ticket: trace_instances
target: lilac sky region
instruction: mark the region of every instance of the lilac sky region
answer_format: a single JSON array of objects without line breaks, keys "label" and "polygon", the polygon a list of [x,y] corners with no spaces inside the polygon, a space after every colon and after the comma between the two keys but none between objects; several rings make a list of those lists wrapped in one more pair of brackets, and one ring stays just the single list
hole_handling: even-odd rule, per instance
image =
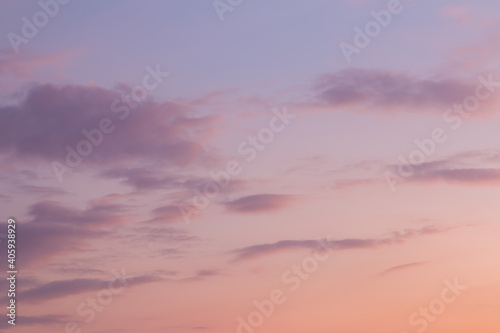
[{"label": "lilac sky region", "polygon": [[[0,1],[0,139],[1,271],[7,272],[7,220],[14,217],[17,227],[17,325],[10,325],[3,309],[0,332],[240,332],[445,333],[498,332],[500,303],[498,188],[500,184],[500,51],[498,41],[500,4],[493,1],[300,1],[84,1],[74,0]],[[2,309],[6,307],[8,284],[4,278],[0,284]]]}]

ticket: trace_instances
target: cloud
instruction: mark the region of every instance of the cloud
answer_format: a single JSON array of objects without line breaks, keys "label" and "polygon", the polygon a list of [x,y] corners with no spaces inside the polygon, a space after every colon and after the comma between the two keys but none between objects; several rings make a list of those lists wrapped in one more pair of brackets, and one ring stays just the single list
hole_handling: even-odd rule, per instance
[{"label": "cloud", "polygon": [[400,265],[394,266],[385,270],[380,273],[380,275],[383,275],[407,269],[426,264],[428,262],[421,261],[419,262],[414,262]]},{"label": "cloud", "polygon": [[296,196],[291,195],[269,194],[260,194],[256,195],[252,195],[248,196],[232,201],[227,202],[223,204],[227,209],[228,211],[242,213],[253,213],[266,212],[278,210],[283,208],[291,204],[296,200]]},{"label": "cloud", "polygon": [[318,241],[314,240],[283,240],[275,243],[267,244],[260,244],[247,247],[239,249],[232,251],[237,255],[235,260],[241,260],[254,258],[279,252],[292,250],[299,249],[315,249],[318,245]]},{"label": "cloud", "polygon": [[[458,227],[440,227],[431,225],[418,229],[405,229],[401,231],[392,232],[389,236],[384,238],[362,239],[321,240],[322,246],[328,249],[337,251],[338,250],[366,249],[397,244],[402,243],[409,239],[421,236],[446,232]],[[283,240],[274,243],[266,244],[259,244],[231,251],[235,256],[234,260],[238,261],[256,258],[262,256],[266,256],[280,252],[301,249],[314,250],[320,246],[319,240]]]},{"label": "cloud", "polygon": [[478,169],[450,169],[432,170],[423,172],[419,172],[413,175],[408,179],[411,181],[423,182],[442,181],[450,183],[454,183],[474,185],[492,185],[496,186],[500,185],[500,169],[488,169],[484,168],[482,169],[476,168]]},{"label": "cloud", "polygon": [[177,188],[183,187],[184,184],[189,178],[185,176],[169,174],[152,169],[146,168],[131,168],[129,169],[119,168],[104,171],[101,175],[104,177],[114,179],[120,179],[121,182],[138,190],[150,190],[154,189]]},{"label": "cloud", "polygon": [[43,196],[58,196],[71,194],[66,191],[62,189],[54,187],[42,186],[32,185],[28,185],[24,184],[26,185],[20,185],[17,187],[25,193],[33,194],[37,194]]},{"label": "cloud", "polygon": [[[20,292],[18,297],[21,302],[31,303],[35,303],[63,297],[82,293],[92,291],[98,291],[102,289],[109,289],[110,284],[115,280],[85,279],[74,279],[70,280],[66,280],[54,281],[37,286]],[[142,276],[128,277],[121,281],[116,280],[118,285],[118,282],[121,282],[128,287],[141,284],[161,281],[163,278],[147,275],[140,275]]]},{"label": "cloud", "polygon": [[[64,164],[67,153],[66,146],[75,149],[80,141],[89,139],[81,131],[91,131],[99,127],[102,119],[109,118],[114,132],[103,134],[102,140],[96,136],[94,142],[102,142],[94,145],[92,151],[85,159],[85,163],[95,163],[121,165],[120,162],[140,161],[144,164],[148,162],[164,165],[182,166],[211,159],[202,146],[203,141],[215,133],[215,125],[223,118],[216,116],[209,116],[194,117],[192,109],[172,102],[157,103],[149,99],[131,109],[122,101],[120,92],[97,87],[78,86],[58,86],[47,84],[33,87],[24,100],[16,105],[0,107],[0,140],[4,143],[0,148],[0,155],[14,155],[17,159],[28,158],[50,162],[57,161]],[[115,107],[111,105],[118,102]]]},{"label": "cloud", "polygon": [[0,75],[11,75],[17,77],[29,78],[33,76],[34,70],[38,68],[51,67],[66,67],[71,59],[81,52],[73,50],[53,54],[46,56],[37,56],[31,53],[24,51],[17,53],[10,50],[4,50],[0,53]]},{"label": "cloud", "polygon": [[68,255],[82,250],[88,246],[91,240],[95,240],[107,235],[107,232],[89,230],[73,225],[41,223],[19,223],[17,226],[17,242],[19,250],[17,258],[19,265],[26,267],[35,264],[42,264],[47,259],[57,255]]},{"label": "cloud", "polygon": [[[31,316],[25,316],[19,315],[21,316],[16,316],[16,326],[22,326],[45,325],[59,325],[64,324],[68,322],[70,318],[68,316],[56,315]],[[8,320],[2,320],[0,323],[0,328],[6,328],[12,326],[6,322]]]},{"label": "cloud", "polygon": [[466,23],[470,20],[471,16],[471,7],[469,6],[455,6],[453,7],[446,7],[440,12],[443,16],[451,18],[455,20],[461,25],[465,24]]},{"label": "cloud", "polygon": [[[110,202],[108,196],[90,202],[87,208],[81,209],[70,208],[54,201],[42,201],[32,204],[28,209],[28,221],[17,224],[17,241],[19,252],[17,259],[21,265],[27,266],[40,263],[56,255],[68,255],[88,248],[91,242],[109,236],[110,231],[105,229],[111,226],[128,221],[128,207]],[[7,243],[3,242],[0,247],[5,247]],[[7,229],[4,222],[3,227]]]},{"label": "cloud", "polygon": [[[452,184],[468,185],[473,186],[496,186],[500,185],[500,152],[497,150],[482,150],[480,151],[468,151],[438,160],[422,163],[418,165],[403,165],[402,167],[412,170],[411,175],[405,178],[408,181],[418,183],[427,183],[440,181]],[[389,167],[393,172],[397,172],[397,166],[394,165]]]},{"label": "cloud", "polygon": [[420,78],[401,73],[395,73],[388,71],[349,68],[333,73],[323,75],[313,83],[313,98],[308,107],[316,108],[341,109],[349,108],[361,111],[371,110],[382,111],[409,111],[426,112],[438,110],[442,112],[454,104],[461,102],[468,96],[472,94],[478,83],[477,79],[471,83],[456,79]]},{"label": "cloud", "polygon": [[[31,303],[38,303],[88,292],[96,292],[105,289],[109,289],[111,283],[115,288],[123,286],[127,288],[134,286],[163,281],[178,282],[195,282],[204,280],[207,277],[221,275],[217,270],[197,270],[193,276],[184,278],[174,279],[169,277],[179,274],[175,271],[164,271],[159,275],[148,275],[128,276],[122,277],[118,276],[113,280],[91,279],[78,278],[76,279],[61,280],[40,284],[34,287],[18,292],[18,298],[20,302]],[[168,276],[162,278],[160,275]]]},{"label": "cloud", "polygon": [[8,195],[0,194],[0,201],[10,202],[11,201],[12,197]]},{"label": "cloud", "polygon": [[28,213],[32,218],[31,223],[51,223],[73,224],[81,227],[89,225],[96,224],[100,226],[119,223],[125,220],[122,214],[127,210],[126,206],[117,204],[102,204],[95,202],[91,202],[89,208],[82,210],[77,210],[66,207],[55,201],[43,201],[34,204],[30,207]]},{"label": "cloud", "polygon": [[181,221],[183,217],[180,210],[179,211],[179,206],[175,205],[167,205],[157,208],[152,211],[153,218],[147,221],[151,223],[168,223],[177,222]]},{"label": "cloud", "polygon": [[[181,174],[179,171],[173,172],[159,168],[149,167],[136,167],[134,168],[119,168],[109,169],[101,173],[102,177],[113,179],[118,179],[124,184],[132,187],[137,190],[174,189],[184,189],[191,190],[195,188],[202,189],[206,184],[215,182],[213,179]],[[239,179],[231,179],[230,183],[222,191],[234,191],[243,188],[246,182]]]},{"label": "cloud", "polygon": [[50,270],[59,272],[63,275],[75,275],[79,276],[88,275],[105,275],[107,272],[101,269],[99,269],[77,265],[73,262],[69,264],[49,264]]},{"label": "cloud", "polygon": [[240,90],[237,88],[232,88],[230,89],[213,91],[204,95],[195,98],[190,100],[181,100],[191,105],[199,105],[216,104],[220,104],[227,103],[228,99]]},{"label": "cloud", "polygon": [[132,247],[141,247],[145,249],[146,255],[153,258],[155,257],[159,257],[171,259],[177,259],[182,258],[187,250],[195,244],[199,244],[202,240],[201,238],[181,229],[169,227],[165,227],[159,224],[153,224],[145,223],[140,226],[142,227],[131,228],[124,233],[121,237],[124,246]]},{"label": "cloud", "polygon": [[216,270],[205,269],[203,270],[198,270],[193,277],[185,278],[177,281],[185,282],[189,282],[200,281],[205,280],[206,277],[208,277],[220,275],[220,272]]}]

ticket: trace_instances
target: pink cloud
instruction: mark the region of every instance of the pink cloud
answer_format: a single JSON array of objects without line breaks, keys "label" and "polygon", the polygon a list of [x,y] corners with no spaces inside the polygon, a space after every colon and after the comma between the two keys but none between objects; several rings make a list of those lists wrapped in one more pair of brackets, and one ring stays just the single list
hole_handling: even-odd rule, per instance
[{"label": "pink cloud", "polygon": [[81,53],[81,51],[73,50],[64,51],[46,56],[37,56],[24,51],[17,54],[12,51],[4,51],[0,54],[0,74],[7,75],[13,75],[25,78],[32,78],[36,70],[48,67],[64,68],[68,66],[70,61],[79,54]]},{"label": "pink cloud", "polygon": [[231,201],[227,202],[223,204],[229,212],[248,213],[256,213],[273,211],[285,208],[297,200],[296,196],[290,195],[266,194],[259,194],[257,195],[252,195],[244,197]]},{"label": "pink cloud", "polygon": [[460,25],[464,25],[465,24],[470,20],[471,16],[471,10],[470,6],[457,6],[453,7],[447,7],[442,10],[441,14],[446,17],[449,17],[457,21]]},{"label": "pink cloud", "polygon": [[404,264],[399,265],[391,267],[387,269],[380,273],[380,275],[384,275],[395,272],[412,268],[426,264],[426,262],[421,261],[419,262],[415,262]]}]

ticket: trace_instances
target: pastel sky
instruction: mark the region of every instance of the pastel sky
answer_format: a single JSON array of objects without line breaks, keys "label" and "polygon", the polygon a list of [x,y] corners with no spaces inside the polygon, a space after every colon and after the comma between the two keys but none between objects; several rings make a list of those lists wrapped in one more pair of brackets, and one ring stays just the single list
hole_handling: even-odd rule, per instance
[{"label": "pastel sky", "polygon": [[0,240],[2,277],[7,270],[7,219],[17,220],[17,325],[8,325],[6,313],[8,282],[0,279],[1,332],[169,333],[250,333],[298,332],[325,333],[498,333],[500,326],[500,202],[500,2],[491,0],[465,1],[276,0],[138,1],[55,0],[25,1],[0,0]]}]

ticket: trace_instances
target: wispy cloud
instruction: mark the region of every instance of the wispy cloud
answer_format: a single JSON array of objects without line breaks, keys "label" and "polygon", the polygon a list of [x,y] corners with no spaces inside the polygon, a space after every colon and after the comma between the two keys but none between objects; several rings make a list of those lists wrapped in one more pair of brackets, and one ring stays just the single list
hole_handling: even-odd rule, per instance
[{"label": "wispy cloud", "polygon": [[[404,73],[400,73],[388,71],[350,68],[341,70],[335,73],[329,73],[321,76],[314,82],[312,90],[314,96],[312,100],[303,104],[309,108],[318,108],[332,110],[340,109],[358,111],[377,112],[409,111],[418,112],[442,112],[456,103],[463,100],[467,96],[473,94],[478,82],[476,78],[466,81],[462,79],[446,78],[423,78]],[[495,99],[491,98],[487,103],[493,103]]]},{"label": "wispy cloud", "polygon": [[[458,227],[441,227],[432,225],[417,229],[405,229],[401,231],[392,232],[389,237],[366,239],[353,238],[351,239],[329,240],[323,240],[322,244],[325,248],[337,251],[341,250],[362,249],[366,249],[392,245],[402,243],[412,238],[428,235],[447,232]],[[267,244],[259,244],[231,251],[235,256],[234,260],[245,260],[273,254],[280,252],[301,249],[313,250],[318,248],[318,240],[284,240],[273,243]]]},{"label": "wispy cloud", "polygon": [[[31,316],[25,316],[21,315],[16,318],[16,326],[23,326],[46,325],[59,325],[67,323],[70,319],[70,316],[57,315],[53,315]],[[8,324],[6,319],[0,322],[0,328],[7,328],[13,325]]]},{"label": "wispy cloud", "polygon": [[[63,297],[82,293],[92,291],[98,291],[102,289],[108,289],[110,284],[113,280],[87,279],[75,279],[71,280],[66,280],[54,281],[37,286],[19,293],[19,297],[20,301],[30,303],[35,303]],[[161,281],[163,279],[156,276],[144,275],[124,278],[127,286],[131,286],[155,282]]]},{"label": "wispy cloud", "polygon": [[395,272],[412,268],[426,264],[428,262],[421,261],[419,262],[415,262],[399,265],[391,267],[381,272],[380,275],[384,275]]},{"label": "wispy cloud", "polygon": [[240,198],[232,201],[226,202],[223,204],[229,212],[247,213],[251,213],[268,212],[283,209],[297,200],[297,197],[292,195],[274,194],[258,194],[256,195],[252,195]]}]

